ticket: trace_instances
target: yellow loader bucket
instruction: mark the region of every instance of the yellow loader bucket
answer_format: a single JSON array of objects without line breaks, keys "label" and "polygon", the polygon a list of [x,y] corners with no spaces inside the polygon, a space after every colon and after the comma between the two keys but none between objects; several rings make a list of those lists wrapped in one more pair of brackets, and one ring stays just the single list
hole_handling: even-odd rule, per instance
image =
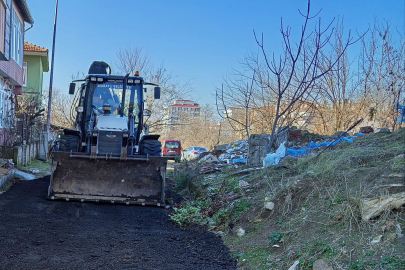
[{"label": "yellow loader bucket", "polygon": [[162,157],[136,156],[130,156],[124,160],[117,157],[96,156],[80,153],[54,152],[52,162],[52,171],[50,183],[48,191],[48,199],[55,200],[61,199],[67,201],[72,200],[116,203],[133,204],[165,206],[165,176],[167,159]]}]

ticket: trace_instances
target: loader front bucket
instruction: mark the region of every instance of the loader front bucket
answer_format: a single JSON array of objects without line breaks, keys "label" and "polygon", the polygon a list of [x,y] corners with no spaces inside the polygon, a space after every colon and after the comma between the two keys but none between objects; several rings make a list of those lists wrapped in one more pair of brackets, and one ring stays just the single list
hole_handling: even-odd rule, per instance
[{"label": "loader front bucket", "polygon": [[52,173],[47,198],[53,200],[60,199],[68,201],[70,200],[102,202],[133,204],[165,206],[165,175],[167,160],[163,157],[129,156],[124,160],[117,157],[95,156],[89,157],[91,155],[80,153],[54,152],[52,162]]}]

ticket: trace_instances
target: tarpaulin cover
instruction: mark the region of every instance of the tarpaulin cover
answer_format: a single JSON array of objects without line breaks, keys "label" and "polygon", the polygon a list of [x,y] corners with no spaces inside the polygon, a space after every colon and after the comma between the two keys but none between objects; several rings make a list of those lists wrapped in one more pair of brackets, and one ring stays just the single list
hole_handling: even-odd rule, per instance
[{"label": "tarpaulin cover", "polygon": [[326,141],[319,143],[315,143],[312,141],[309,142],[308,145],[302,147],[297,149],[291,148],[287,148],[286,154],[289,156],[298,156],[306,154],[310,153],[309,152],[308,150],[312,148],[317,148],[323,146],[335,145],[341,141],[342,140],[344,140],[351,143],[353,142],[352,138],[353,138],[363,135],[363,133],[357,133],[351,136],[344,136],[339,138],[339,139],[331,141]]}]

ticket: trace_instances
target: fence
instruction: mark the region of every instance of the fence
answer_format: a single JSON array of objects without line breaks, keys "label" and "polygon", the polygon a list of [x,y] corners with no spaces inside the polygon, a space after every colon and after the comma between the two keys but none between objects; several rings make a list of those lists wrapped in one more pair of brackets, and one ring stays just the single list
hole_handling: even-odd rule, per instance
[{"label": "fence", "polygon": [[14,132],[8,132],[12,138],[12,145],[0,145],[0,157],[6,159],[12,159],[15,165],[20,166],[24,166],[30,163],[34,159],[38,157],[45,158],[48,150],[48,137],[45,131],[45,127],[42,123],[31,118],[26,113],[16,114],[15,120],[15,129],[9,129]]}]

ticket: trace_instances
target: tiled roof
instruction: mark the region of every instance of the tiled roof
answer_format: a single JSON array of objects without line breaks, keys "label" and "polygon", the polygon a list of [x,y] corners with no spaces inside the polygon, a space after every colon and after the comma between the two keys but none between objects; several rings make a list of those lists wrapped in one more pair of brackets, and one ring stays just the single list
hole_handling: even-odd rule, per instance
[{"label": "tiled roof", "polygon": [[24,41],[24,51],[35,52],[48,52],[48,49],[45,48],[28,42],[26,41]]},{"label": "tiled roof", "polygon": [[172,107],[197,107],[195,108],[199,107],[199,105],[195,103],[196,104],[175,104],[169,105]]}]

